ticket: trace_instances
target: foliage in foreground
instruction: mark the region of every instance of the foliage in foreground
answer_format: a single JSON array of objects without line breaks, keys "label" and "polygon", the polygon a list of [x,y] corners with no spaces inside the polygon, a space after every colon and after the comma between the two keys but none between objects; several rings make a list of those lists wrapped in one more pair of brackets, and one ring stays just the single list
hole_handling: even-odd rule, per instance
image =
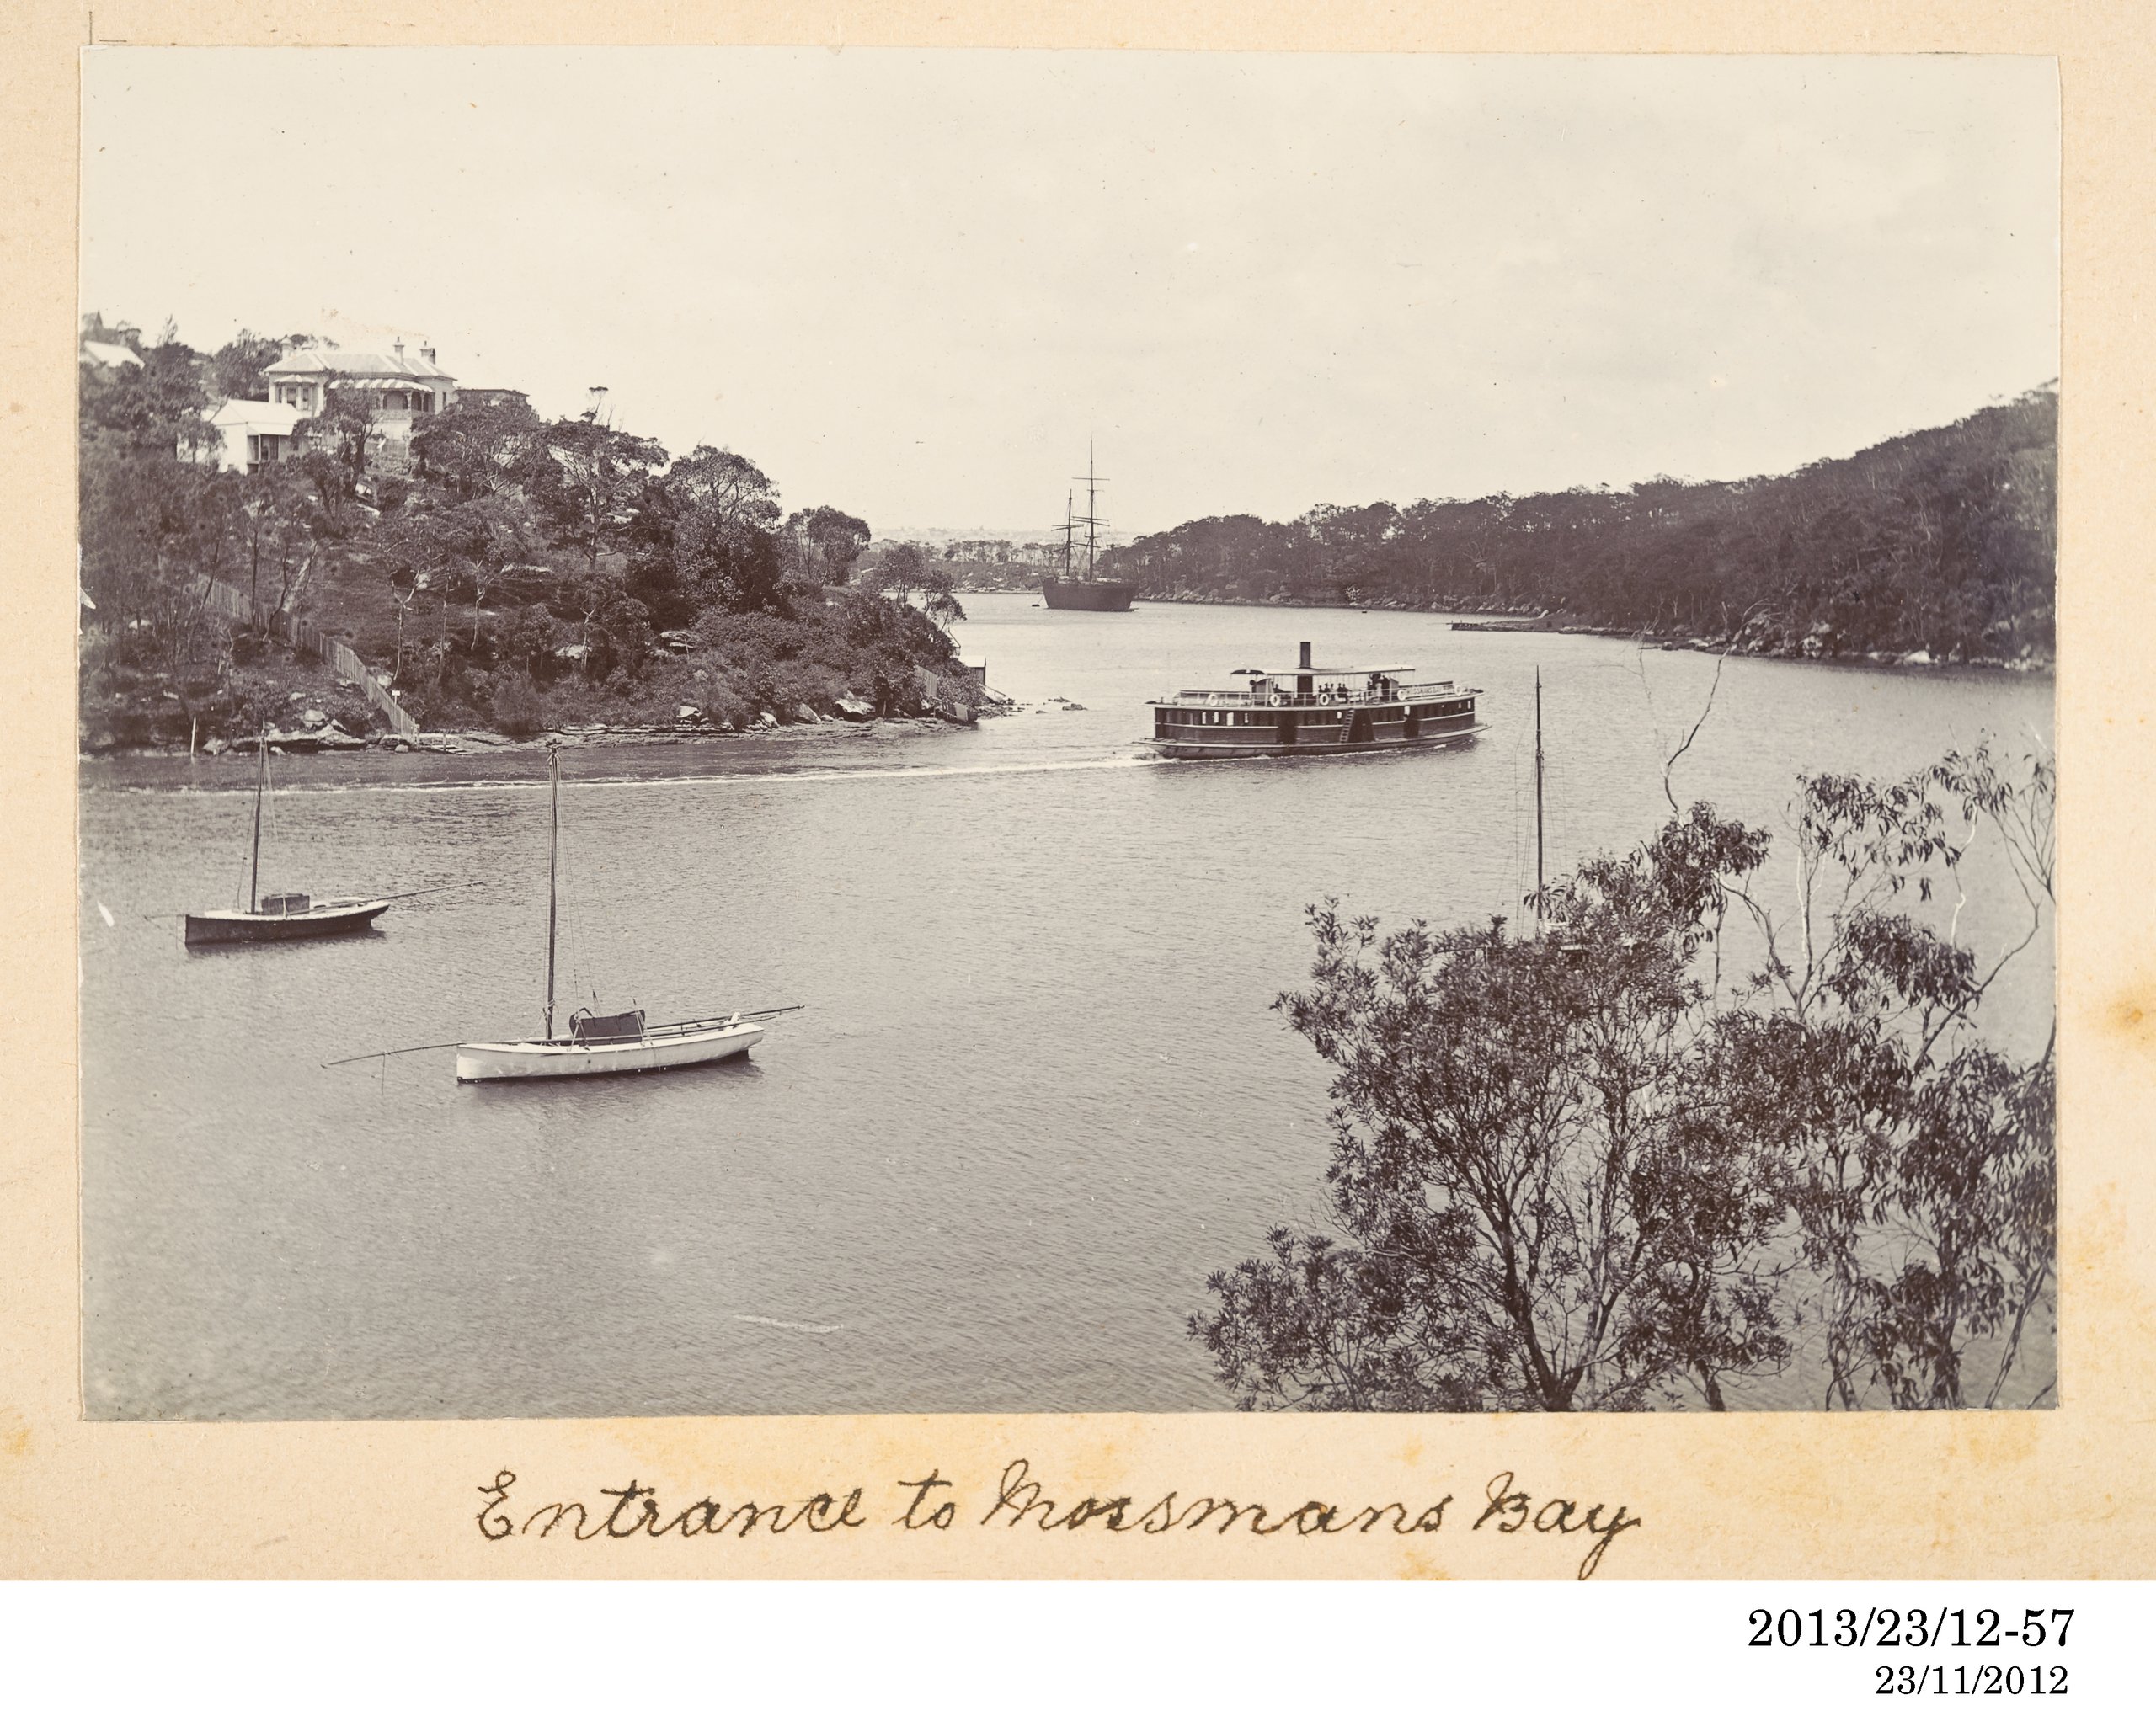
[{"label": "foliage in foreground", "polygon": [[[2053,770],[2044,757],[2006,765],[1986,745],[1890,785],[1825,774],[1804,777],[1796,809],[1796,912],[1777,917],[1754,887],[1773,839],[1697,804],[1629,856],[1593,859],[1545,895],[1549,934],[1524,936],[1500,920],[1437,932],[1417,922],[1380,937],[1375,919],[1312,909],[1318,951],[1310,987],[1275,1004],[1332,1067],[1334,1150],[1326,1192],[1337,1235],[1274,1229],[1268,1252],[1208,1280],[1216,1305],[1189,1322],[1245,1407],[1370,1410],[1631,1410],[1691,1400],[1721,1410],[1730,1382],[1785,1373],[1801,1349],[1823,1361],[1828,1406],[1961,1407],[2001,1399],[2032,1323],[2047,1323],[2055,1259],[2054,1048],[2019,1063],[1980,1037],[1977,1015],[2003,967],[2036,939],[2052,902]],[[1921,913],[1961,884],[1960,865],[1980,834],[1995,844],[2025,903],[2025,930],[1988,965]],[[1725,978],[1725,948],[1742,944],[1758,957],[1748,976]]]}]

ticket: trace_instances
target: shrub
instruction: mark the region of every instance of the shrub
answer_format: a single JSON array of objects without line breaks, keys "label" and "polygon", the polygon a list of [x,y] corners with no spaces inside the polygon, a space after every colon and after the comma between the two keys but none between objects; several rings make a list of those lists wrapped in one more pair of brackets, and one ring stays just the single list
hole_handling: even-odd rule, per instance
[{"label": "shrub", "polygon": [[546,717],[537,690],[528,676],[514,669],[503,671],[494,679],[489,697],[489,711],[496,728],[511,738],[525,739],[536,736],[544,728]]}]

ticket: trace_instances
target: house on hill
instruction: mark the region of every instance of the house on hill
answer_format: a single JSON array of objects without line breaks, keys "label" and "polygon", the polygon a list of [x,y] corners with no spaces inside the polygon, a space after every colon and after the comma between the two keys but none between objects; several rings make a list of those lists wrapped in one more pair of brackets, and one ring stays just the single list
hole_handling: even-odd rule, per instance
[{"label": "house on hill", "polygon": [[85,338],[81,342],[78,360],[81,364],[88,365],[107,375],[121,373],[131,369],[140,370],[144,365],[142,359],[133,349],[120,344]]},{"label": "house on hill", "polygon": [[296,347],[264,369],[264,381],[270,392],[270,406],[296,410],[296,419],[321,414],[334,388],[343,399],[355,398],[369,412],[371,425],[369,444],[370,465],[399,472],[409,465],[409,441],[417,424],[456,399],[456,379],[437,363],[435,349],[430,344],[409,354],[400,340],[387,354],[323,347]]},{"label": "house on hill", "polygon": [[211,416],[209,423],[221,440],[207,456],[219,467],[251,474],[262,466],[285,460],[296,450],[295,428],[306,413],[290,403],[239,398],[225,401]]},{"label": "house on hill", "polygon": [[89,367],[101,376],[109,377],[144,369],[139,327],[124,322],[108,326],[99,312],[84,313],[80,321],[78,363]]}]

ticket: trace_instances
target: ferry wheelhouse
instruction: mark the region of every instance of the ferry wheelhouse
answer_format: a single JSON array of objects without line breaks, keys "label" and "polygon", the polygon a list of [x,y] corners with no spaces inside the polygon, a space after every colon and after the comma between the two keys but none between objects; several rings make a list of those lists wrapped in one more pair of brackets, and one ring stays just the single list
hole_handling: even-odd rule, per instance
[{"label": "ferry wheelhouse", "polygon": [[1161,755],[1179,759],[1338,754],[1452,744],[1465,741],[1484,728],[1476,720],[1476,690],[1447,681],[1410,681],[1412,667],[1323,667],[1312,664],[1311,643],[1304,642],[1297,667],[1285,671],[1243,668],[1230,674],[1247,681],[1239,690],[1186,690],[1149,703],[1154,712],[1153,746]]}]

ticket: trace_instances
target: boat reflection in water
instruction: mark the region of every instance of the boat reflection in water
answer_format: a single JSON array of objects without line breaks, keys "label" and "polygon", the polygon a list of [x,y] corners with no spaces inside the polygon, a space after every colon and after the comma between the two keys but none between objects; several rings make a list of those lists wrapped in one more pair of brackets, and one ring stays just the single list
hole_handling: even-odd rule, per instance
[{"label": "boat reflection in water", "polygon": [[1403,682],[1413,667],[1328,668],[1312,665],[1310,642],[1303,642],[1297,667],[1286,672],[1244,668],[1230,675],[1247,680],[1241,690],[1186,690],[1149,703],[1154,712],[1153,746],[1159,755],[1177,760],[1341,754],[1440,746],[1464,742],[1485,728],[1476,718],[1476,690],[1449,681]]}]

